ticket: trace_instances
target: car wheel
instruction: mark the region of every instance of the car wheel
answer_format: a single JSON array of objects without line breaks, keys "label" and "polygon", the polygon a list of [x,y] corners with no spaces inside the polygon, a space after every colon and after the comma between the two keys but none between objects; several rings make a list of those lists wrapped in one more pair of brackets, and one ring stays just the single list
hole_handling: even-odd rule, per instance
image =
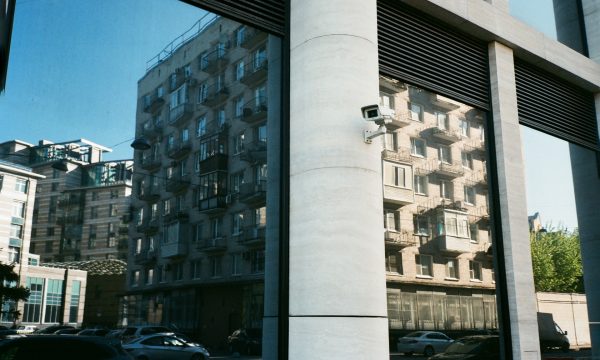
[{"label": "car wheel", "polygon": [[424,348],[424,355],[428,357],[430,357],[434,355],[435,353],[434,347],[428,346]]},{"label": "car wheel", "polygon": [[563,343],[560,348],[561,348],[562,351],[565,352],[569,351],[570,347],[570,344],[568,343]]}]

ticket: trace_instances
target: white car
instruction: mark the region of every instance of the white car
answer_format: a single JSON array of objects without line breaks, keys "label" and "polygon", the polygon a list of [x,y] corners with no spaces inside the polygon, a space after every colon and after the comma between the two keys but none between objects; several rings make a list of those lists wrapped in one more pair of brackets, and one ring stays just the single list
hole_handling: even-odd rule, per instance
[{"label": "white car", "polygon": [[17,327],[17,333],[20,334],[31,334],[38,330],[37,326],[29,325],[21,325]]},{"label": "white car", "polygon": [[411,333],[410,333],[403,337],[398,339],[397,346],[397,351],[409,355],[416,353],[421,353],[428,357],[432,356],[436,353],[442,352],[455,341],[450,338],[441,332],[427,331],[416,331]]},{"label": "white car", "polygon": [[141,337],[136,339],[128,343],[122,345],[123,349],[136,359],[155,360],[173,360],[177,359],[194,360],[207,360],[210,356],[209,352],[201,345],[189,343],[171,333],[159,333]]}]

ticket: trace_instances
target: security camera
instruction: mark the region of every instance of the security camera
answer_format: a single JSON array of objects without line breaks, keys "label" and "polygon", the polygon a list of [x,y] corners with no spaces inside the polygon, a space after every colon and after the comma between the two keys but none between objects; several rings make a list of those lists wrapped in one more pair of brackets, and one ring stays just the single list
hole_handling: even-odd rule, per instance
[{"label": "security camera", "polygon": [[375,103],[374,105],[370,105],[362,107],[361,110],[363,117],[366,121],[370,121],[374,122],[378,125],[385,125],[391,123],[394,119],[395,115],[395,111],[389,108],[385,107],[381,107]]}]

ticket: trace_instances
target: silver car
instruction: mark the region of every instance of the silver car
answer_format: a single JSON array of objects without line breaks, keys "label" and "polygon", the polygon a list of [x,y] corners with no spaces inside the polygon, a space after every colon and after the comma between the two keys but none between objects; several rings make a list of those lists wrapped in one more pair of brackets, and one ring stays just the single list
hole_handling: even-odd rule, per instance
[{"label": "silver car", "polygon": [[173,360],[177,359],[196,360],[203,360],[208,359],[210,355],[206,349],[201,345],[188,343],[171,333],[158,333],[137,338],[128,343],[121,345],[133,358],[140,360]]},{"label": "silver car", "polygon": [[416,353],[421,353],[428,357],[440,352],[442,352],[455,341],[442,333],[431,331],[416,331],[411,333],[410,333],[403,337],[398,339],[397,346],[397,351],[409,355]]}]

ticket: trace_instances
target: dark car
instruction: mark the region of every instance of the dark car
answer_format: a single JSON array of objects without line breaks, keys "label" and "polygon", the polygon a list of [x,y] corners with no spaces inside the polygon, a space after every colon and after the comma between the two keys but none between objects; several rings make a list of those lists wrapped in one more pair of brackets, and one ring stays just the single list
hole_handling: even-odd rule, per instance
[{"label": "dark car", "polygon": [[55,335],[74,335],[79,333],[82,329],[78,328],[64,328],[66,329],[61,329],[54,332]]},{"label": "dark car", "polygon": [[98,336],[103,337],[107,335],[110,331],[109,329],[84,329],[77,333],[78,335],[83,336]]},{"label": "dark car", "polygon": [[440,360],[445,359],[460,360],[464,359],[479,360],[496,360],[500,358],[499,343],[499,336],[495,335],[477,335],[473,336],[468,336],[457,340],[453,343],[442,353],[436,355],[429,358],[429,360]]},{"label": "dark car", "polygon": [[236,353],[252,355],[260,355],[262,351],[262,329],[238,329],[233,332],[227,339],[228,346],[231,353]]},{"label": "dark car", "polygon": [[72,329],[76,328],[74,326],[64,325],[54,325],[41,329],[39,329],[34,332],[36,334],[53,334],[58,331],[60,330],[67,329]]},{"label": "dark car", "polygon": [[0,353],[4,358],[14,360],[49,359],[74,360],[131,360],[132,358],[124,351],[119,342],[111,341],[108,339],[97,337],[89,337],[70,335],[32,335],[16,339],[12,339],[0,344]]}]

